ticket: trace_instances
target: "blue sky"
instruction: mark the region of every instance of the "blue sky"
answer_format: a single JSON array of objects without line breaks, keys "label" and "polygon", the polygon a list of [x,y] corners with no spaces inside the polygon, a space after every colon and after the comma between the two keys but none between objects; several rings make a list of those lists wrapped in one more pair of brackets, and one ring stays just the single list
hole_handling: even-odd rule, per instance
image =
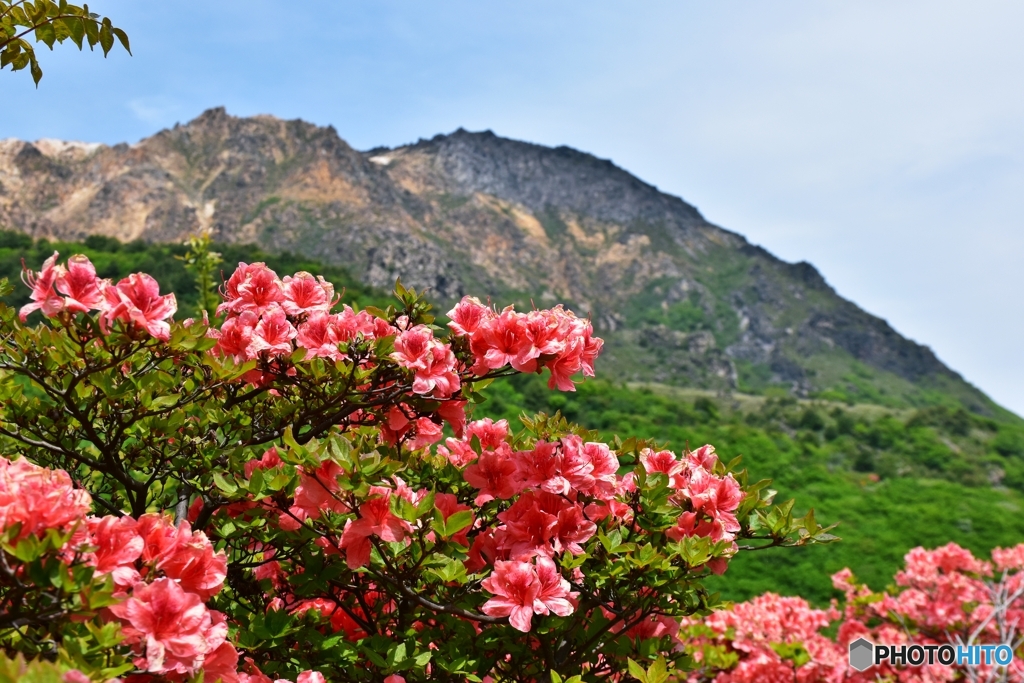
[{"label": "blue sky", "polygon": [[94,0],[89,6],[129,31],[135,57],[80,55],[65,49],[41,54],[46,75],[37,91],[26,74],[0,73],[0,138],[55,138],[130,143],[220,104],[237,116],[264,113],[332,125],[356,148],[401,144],[463,127],[551,145],[566,144],[608,159],[698,207],[709,220],[745,235],[784,259],[812,261],[840,293],[887,320],[900,332],[933,348],[944,361],[1016,413],[1024,415],[1024,302],[1024,87],[1024,2],[813,0],[669,2],[486,0],[339,2]]}]

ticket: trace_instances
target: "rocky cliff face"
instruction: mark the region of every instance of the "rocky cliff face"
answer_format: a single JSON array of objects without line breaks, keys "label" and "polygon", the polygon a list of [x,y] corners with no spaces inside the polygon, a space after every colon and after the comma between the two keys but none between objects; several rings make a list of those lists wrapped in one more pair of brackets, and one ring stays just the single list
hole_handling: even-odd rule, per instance
[{"label": "rocky cliff face", "polygon": [[96,233],[124,240],[176,241],[197,230],[211,230],[218,241],[258,243],[270,249],[286,249],[345,266],[366,283],[389,288],[396,277],[446,302],[470,292],[500,302],[566,303],[580,313],[589,312],[608,341],[604,372],[623,378],[723,389],[765,390],[775,386],[797,393],[905,404],[935,401],[936,392],[984,413],[992,409],[989,400],[941,363],[930,350],[899,336],[889,325],[838,296],[809,263],[787,264],[735,234],[708,223],[694,207],[645,183],[607,161],[566,147],[550,148],[462,130],[394,149],[354,150],[331,129],[265,116],[241,119],[214,108],[186,125],[163,131],[135,145],[100,146],[52,141],[0,141],[0,225],[41,238],[78,239]]}]

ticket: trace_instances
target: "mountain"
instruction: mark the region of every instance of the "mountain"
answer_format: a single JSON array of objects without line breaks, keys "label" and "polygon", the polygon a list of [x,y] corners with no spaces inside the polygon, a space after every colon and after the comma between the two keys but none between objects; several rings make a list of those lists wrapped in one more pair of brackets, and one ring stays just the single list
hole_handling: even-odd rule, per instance
[{"label": "mountain", "polygon": [[354,150],[331,128],[266,116],[236,119],[220,108],[132,145],[108,146],[47,140],[0,142],[0,226],[39,238],[73,240],[99,234],[125,241],[172,242],[198,230],[210,230],[217,241],[260,244],[266,250],[287,250],[343,267],[365,284],[389,288],[397,276],[446,304],[467,293],[525,305],[563,302],[581,314],[589,312],[607,344],[600,371],[617,379],[756,393],[781,393],[894,406],[959,405],[981,415],[1006,416],[1006,412],[938,360],[931,350],[899,335],[887,323],[839,296],[811,264],[783,262],[739,235],[709,223],[695,207],[640,180],[606,160],[566,147],[551,148],[463,130],[393,149]]}]

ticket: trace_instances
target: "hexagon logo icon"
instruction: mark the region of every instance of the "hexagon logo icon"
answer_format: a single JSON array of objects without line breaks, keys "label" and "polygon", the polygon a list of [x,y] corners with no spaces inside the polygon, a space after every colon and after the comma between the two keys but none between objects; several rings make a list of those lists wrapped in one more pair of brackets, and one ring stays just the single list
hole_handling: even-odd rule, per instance
[{"label": "hexagon logo icon", "polygon": [[874,647],[872,643],[864,638],[859,638],[849,644],[849,663],[851,667],[860,672],[864,671],[873,665],[873,651]]}]

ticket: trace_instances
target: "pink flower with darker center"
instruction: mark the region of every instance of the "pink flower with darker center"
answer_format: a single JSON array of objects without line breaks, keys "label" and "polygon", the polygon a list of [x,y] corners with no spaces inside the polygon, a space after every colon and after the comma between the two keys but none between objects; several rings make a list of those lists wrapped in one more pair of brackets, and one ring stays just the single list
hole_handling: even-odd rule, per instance
[{"label": "pink flower with darker center", "polygon": [[493,310],[482,304],[476,297],[466,296],[447,314],[451,321],[448,325],[457,336],[473,335],[481,325],[496,315]]},{"label": "pink flower with darker center", "polygon": [[520,352],[524,344],[528,342],[522,316],[514,311],[512,307],[508,307],[499,314],[483,323],[471,337],[471,347],[477,360],[477,367],[473,369],[479,373],[491,369],[499,369],[511,363]]},{"label": "pink flower with darker center", "polygon": [[55,264],[59,254],[55,251],[52,256],[45,260],[41,271],[37,273],[23,267],[22,280],[32,291],[30,297],[33,302],[24,306],[19,310],[19,317],[22,322],[26,321],[28,315],[36,310],[41,310],[44,316],[51,317],[62,310],[64,306],[64,301],[54,290],[55,283],[64,268]]},{"label": "pink flower with darker center", "polygon": [[524,338],[515,357],[511,362],[514,368],[523,372],[534,372],[537,368],[537,359],[543,356],[556,356],[565,350],[567,337],[571,326],[571,321],[563,312],[560,305],[549,311],[531,311],[524,316],[522,323]]},{"label": "pink flower with darker center", "polygon": [[441,398],[448,398],[461,387],[458,375],[454,372],[456,360],[452,351],[446,344],[434,338],[432,330],[423,325],[417,325],[402,332],[395,338],[395,351],[391,356],[400,366],[416,371],[412,388],[415,393],[423,395],[431,394]]},{"label": "pink flower with darker center", "polygon": [[245,360],[251,343],[257,322],[256,314],[249,312],[243,312],[239,316],[227,319],[219,330],[211,330],[211,335],[219,340],[214,352],[220,355],[233,357],[236,362],[241,362]]},{"label": "pink flower with darker center", "polygon": [[339,350],[338,345],[341,340],[337,317],[320,310],[311,313],[306,321],[298,325],[297,330],[296,341],[298,346],[307,350],[306,358],[325,357],[334,360],[340,360],[346,357]]},{"label": "pink flower with darker center", "polygon": [[178,310],[174,293],[161,296],[159,292],[159,285],[155,279],[148,275],[140,273],[135,273],[123,279],[115,286],[104,287],[105,307],[100,320],[106,326],[116,320],[132,323],[144,328],[154,337],[165,341],[170,338],[170,326],[166,319],[171,317]]},{"label": "pink flower with darker center", "polygon": [[108,280],[101,280],[97,277],[95,267],[85,255],[74,255],[68,259],[67,267],[59,271],[56,281],[56,290],[65,295],[64,304],[65,309],[74,312],[87,312],[104,306],[105,300],[103,293],[103,289],[110,284]]},{"label": "pink flower with darker center", "polygon": [[252,264],[239,263],[239,266],[225,284],[223,294],[225,300],[217,309],[218,315],[226,311],[235,314],[247,311],[260,315],[269,308],[285,302],[285,295],[282,283],[275,272],[261,262]]},{"label": "pink flower with darker center", "polygon": [[575,610],[571,600],[577,596],[570,592],[570,584],[560,574],[556,565],[551,559],[542,556],[536,558],[536,565],[522,561],[496,561],[491,575],[481,583],[482,587],[495,596],[487,601],[481,608],[484,613],[493,616],[508,616],[513,627],[523,632],[530,632],[532,625],[532,618],[534,614],[545,615],[551,613],[561,616],[567,616]]},{"label": "pink flower with darker center", "polygon": [[494,570],[481,584],[483,588],[495,596],[489,600],[481,607],[481,611],[490,616],[509,617],[511,626],[523,632],[530,632],[535,604],[541,588],[534,566],[528,562],[520,561],[499,561],[494,562]]},{"label": "pink flower with darker center", "polygon": [[480,491],[474,502],[478,506],[496,498],[504,500],[510,499],[518,491],[515,476],[517,471],[517,467],[511,456],[511,451],[507,444],[503,444],[496,451],[484,451],[473,464],[466,468],[463,474],[466,481]]},{"label": "pink flower with darker center", "polygon": [[222,552],[215,552],[211,543],[202,531],[192,532],[189,522],[182,520],[176,528],[171,518],[158,513],[148,513],[139,518],[136,529],[144,543],[141,560],[175,580],[186,590],[207,600],[220,590],[226,577],[226,555]]},{"label": "pink flower with darker center", "polygon": [[254,358],[262,354],[277,356],[289,354],[293,351],[292,341],[297,335],[296,328],[288,321],[286,312],[280,308],[274,308],[265,312],[253,331],[252,340],[247,350],[248,358]]},{"label": "pink flower with darker center", "polygon": [[284,300],[281,305],[289,315],[295,316],[316,311],[328,312],[333,305],[334,287],[321,276],[315,277],[307,272],[300,272],[292,276],[284,276],[282,287],[284,294]]},{"label": "pink flower with darker center", "polygon": [[136,661],[136,665],[151,673],[168,673],[191,674],[201,668],[206,655],[217,649],[225,640],[227,629],[223,616],[218,614],[216,620],[198,595],[184,591],[178,583],[168,578],[159,578],[151,584],[137,584],[128,600],[110,607],[110,612],[124,621],[123,632],[128,640],[145,644],[145,654]]},{"label": "pink flower with darker center", "polygon": [[557,566],[550,558],[539,556],[536,560],[536,569],[539,586],[537,601],[540,605],[535,605],[535,612],[541,614],[553,613],[559,616],[569,616],[574,610],[574,606],[570,599],[578,598],[578,594],[570,592],[570,582],[561,576]]},{"label": "pink flower with darker center", "polygon": [[223,642],[220,646],[205,656],[203,664],[204,681],[218,681],[222,683],[239,683],[238,664],[239,655],[234,646],[228,642]]},{"label": "pink flower with darker center", "polygon": [[98,547],[93,553],[95,570],[98,575],[111,574],[117,587],[127,589],[139,580],[139,574],[134,565],[136,560],[140,557],[144,547],[144,540],[137,534],[137,521],[129,516],[119,517],[108,516],[100,518],[94,517],[89,518],[89,530],[91,538],[91,544]]}]

